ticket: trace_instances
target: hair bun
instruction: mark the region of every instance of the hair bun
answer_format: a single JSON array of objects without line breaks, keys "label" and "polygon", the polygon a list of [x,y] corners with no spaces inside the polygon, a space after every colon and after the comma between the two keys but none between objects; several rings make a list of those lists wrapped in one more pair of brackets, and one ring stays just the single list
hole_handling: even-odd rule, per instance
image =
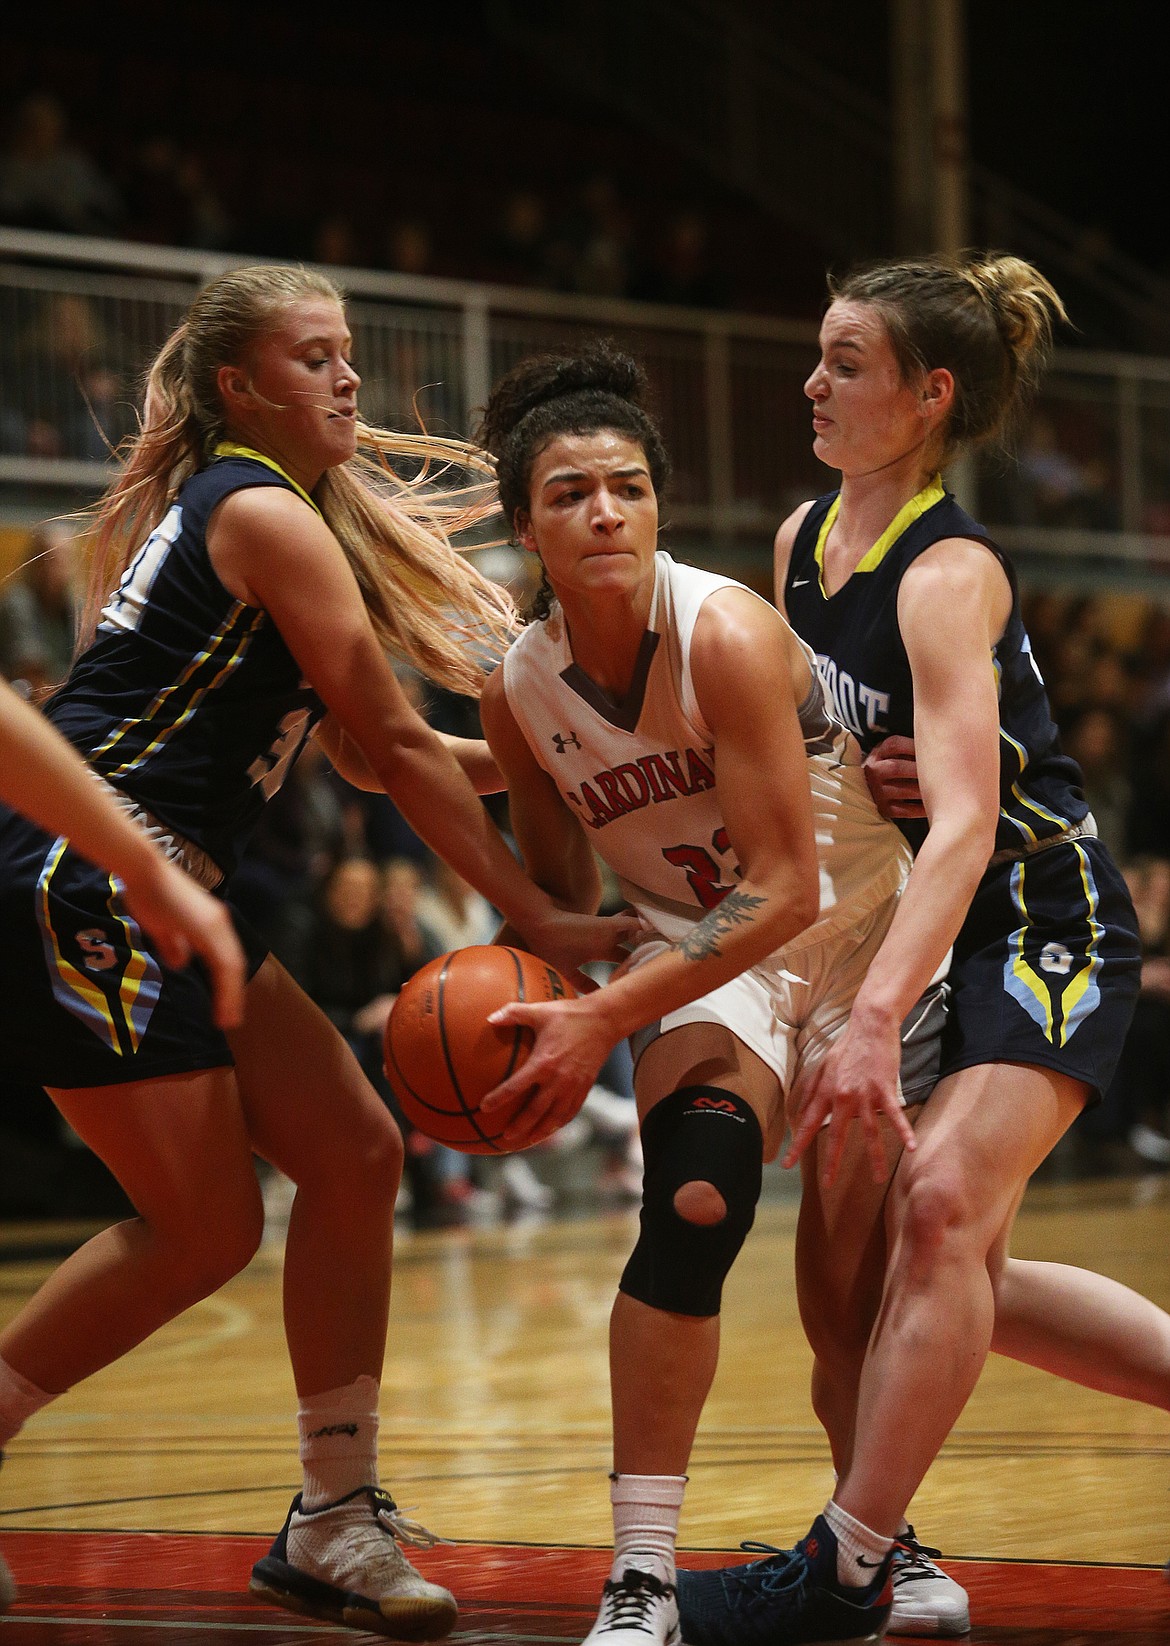
[{"label": "hair bun", "polygon": [[525,358],[497,383],[476,435],[478,443],[498,458],[508,437],[526,415],[540,405],[583,392],[606,393],[640,407],[647,389],[647,377],[638,362],[606,339],[590,343],[577,352],[547,353]]}]

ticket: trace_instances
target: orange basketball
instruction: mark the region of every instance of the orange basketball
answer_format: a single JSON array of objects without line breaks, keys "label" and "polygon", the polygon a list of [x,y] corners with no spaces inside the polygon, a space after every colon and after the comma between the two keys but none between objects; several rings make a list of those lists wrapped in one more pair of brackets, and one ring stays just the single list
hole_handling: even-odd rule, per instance
[{"label": "orange basketball", "polygon": [[509,1145],[500,1140],[529,1098],[527,1094],[487,1116],[479,1114],[481,1099],[525,1061],[533,1041],[532,1031],[521,1026],[495,1027],[486,1022],[490,1012],[514,1001],[544,1002],[573,997],[574,991],[556,970],[531,954],[501,945],[465,947],[436,958],[408,980],[396,1000],[386,1026],[384,1045],[386,1075],[408,1123],[434,1140],[469,1154],[509,1153]]}]

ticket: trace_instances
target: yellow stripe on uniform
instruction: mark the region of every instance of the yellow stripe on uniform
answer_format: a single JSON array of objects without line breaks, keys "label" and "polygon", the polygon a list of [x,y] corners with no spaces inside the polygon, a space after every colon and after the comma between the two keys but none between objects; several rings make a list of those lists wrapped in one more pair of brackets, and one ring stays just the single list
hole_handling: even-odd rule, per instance
[{"label": "yellow stripe on uniform", "polygon": [[[1046,808],[1023,792],[1017,783],[1012,783],[1011,792],[1020,805],[1039,817],[1056,825],[1059,831],[1071,827],[1070,820]],[[1035,843],[1039,837],[1024,818],[1016,816],[1001,806],[999,815],[1017,828],[1029,843]],[[1019,773],[1022,774],[1027,762],[1027,750],[1001,726],[999,735],[1015,753]]]},{"label": "yellow stripe on uniform", "polygon": [[1041,1029],[1049,1041],[1053,1042],[1053,1018],[1050,988],[1024,957],[1025,937],[1031,925],[1024,894],[1025,862],[1021,861],[1013,867],[1011,882],[1012,896],[1025,922],[1013,935],[1015,951],[1011,961],[1009,989]]},{"label": "yellow stripe on uniform", "polygon": [[229,441],[222,441],[217,444],[214,450],[215,457],[239,457],[260,463],[283,478],[288,484],[323,519],[322,511],[310,494],[285,471],[277,461],[250,447]]},{"label": "yellow stripe on uniform", "polygon": [[1105,930],[1096,917],[1099,899],[1092,877],[1087,854],[1081,845],[1074,843],[1073,848],[1077,855],[1081,880],[1087,902],[1087,919],[1091,935],[1086,950],[1087,964],[1069,984],[1064,997],[1064,1015],[1061,1033],[1061,1046],[1065,1045],[1082,1021],[1098,1004],[1099,996],[1096,985],[1096,979],[1102,965],[1099,949]]},{"label": "yellow stripe on uniform", "polygon": [[[234,641],[235,646],[206,685],[197,688],[171,721],[159,729],[144,748],[121,765],[102,772],[108,778],[115,778],[133,771],[167,742],[194,713],[202,700],[235,668],[242,662],[254,635],[265,620],[265,614],[236,601],[220,628],[205,648],[186,665],[178,679],[158,693],[143,715],[125,720],[88,758],[95,761],[106,754],[135,729],[158,719],[171,701],[215,655],[225,644]],[[246,613],[250,620],[242,633],[232,631]]]},{"label": "yellow stripe on uniform", "polygon": [[53,992],[61,1004],[84,1023],[119,1056],[123,1055],[105,993],[87,976],[63,956],[50,914],[49,884],[70,844],[66,837],[58,837],[47,857],[38,880],[39,905],[38,916],[46,952],[56,972],[53,982]]},{"label": "yellow stripe on uniform", "polygon": [[[854,571],[867,572],[875,570],[898,539],[913,522],[946,496],[940,474],[936,474],[926,486],[905,504],[875,543],[860,560]],[[827,538],[839,512],[840,498],[839,492],[831,504],[821,525],[814,551],[822,595],[826,593],[824,586],[824,554]]]}]

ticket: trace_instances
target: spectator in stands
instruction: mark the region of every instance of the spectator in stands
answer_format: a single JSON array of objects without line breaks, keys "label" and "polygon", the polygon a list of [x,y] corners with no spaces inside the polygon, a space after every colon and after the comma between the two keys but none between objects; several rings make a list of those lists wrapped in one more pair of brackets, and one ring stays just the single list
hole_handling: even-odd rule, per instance
[{"label": "spectator in stands", "polygon": [[[348,855],[332,866],[321,888],[317,910],[309,936],[302,975],[305,990],[341,1032],[366,1073],[381,1071],[380,1033],[391,999],[404,980],[380,916],[381,878],[377,865],[368,858]],[[380,1009],[372,1015],[363,1010],[376,1001]]]},{"label": "spectator in stands", "polygon": [[1143,954],[1140,993],[1117,1073],[1097,1110],[1086,1111],[1076,1124],[1077,1135],[1094,1147],[1106,1143],[1124,1143],[1143,1168],[1170,1169],[1170,857],[1143,856],[1130,859],[1123,868],[1139,920]]},{"label": "spectator in stands", "polygon": [[730,285],[725,272],[712,261],[710,222],[704,213],[694,208],[687,208],[672,215],[661,238],[656,255],[634,290],[634,295],[656,302],[708,308],[726,308],[730,301]]},{"label": "spectator in stands", "polygon": [[436,936],[445,951],[470,945],[491,943],[503,922],[487,900],[444,863],[431,856],[427,881],[418,899],[419,918]]},{"label": "spectator in stands", "polygon": [[0,159],[0,221],[13,226],[79,234],[102,235],[118,231],[125,211],[117,190],[83,149],[69,141],[66,112],[58,99],[42,92],[25,97],[14,110],[9,140]]},{"label": "spectator in stands", "polygon": [[120,400],[118,379],[111,363],[112,349],[89,299],[76,293],[58,293],[49,297],[35,323],[21,336],[7,342],[4,374],[3,437],[6,448],[26,455],[104,460],[114,445],[134,427],[131,407]]},{"label": "spectator in stands", "polygon": [[127,213],[124,232],[128,239],[157,245],[218,249],[226,245],[230,237],[230,219],[205,174],[200,158],[185,149],[169,134],[158,132],[149,136],[133,150],[124,185]]},{"label": "spectator in stands", "polygon": [[505,197],[500,210],[497,230],[490,248],[494,277],[506,283],[542,287],[556,284],[550,264],[550,240],[545,203],[539,193],[529,187],[514,190]]},{"label": "spectator in stands", "polygon": [[399,954],[403,978],[407,978],[446,950],[446,946],[437,933],[426,922],[421,912],[420,903],[424,887],[423,873],[418,862],[410,857],[394,857],[382,867],[381,917]]},{"label": "spectator in stands", "polygon": [[36,698],[65,678],[72,660],[79,606],[77,543],[72,528],[56,520],[38,527],[32,536],[29,557],[0,602],[0,673],[10,678],[25,695]]},{"label": "spectator in stands", "polygon": [[323,265],[353,267],[361,265],[365,261],[363,249],[351,218],[342,211],[329,214],[319,222],[314,232],[312,250],[312,260]]},{"label": "spectator in stands", "polygon": [[1129,816],[1128,838],[1130,853],[1160,856],[1170,855],[1170,706],[1164,706],[1153,717],[1138,724],[1134,731],[1130,772],[1133,796]]},{"label": "spectator in stands", "polygon": [[394,221],[387,232],[385,244],[385,264],[390,270],[410,275],[425,275],[433,272],[434,251],[433,236],[429,225],[420,219],[407,218]]},{"label": "spectator in stands", "polygon": [[1065,751],[1076,760],[1083,773],[1083,789],[1097,826],[1097,833],[1120,862],[1124,860],[1132,794],[1128,771],[1128,721],[1120,707],[1106,702],[1089,702],[1067,717],[1061,727],[1061,739]]},{"label": "spectator in stands", "polygon": [[555,287],[596,296],[621,297],[628,295],[635,281],[635,257],[629,214],[611,177],[598,173],[585,180],[576,199],[550,237],[548,255],[551,280]]}]

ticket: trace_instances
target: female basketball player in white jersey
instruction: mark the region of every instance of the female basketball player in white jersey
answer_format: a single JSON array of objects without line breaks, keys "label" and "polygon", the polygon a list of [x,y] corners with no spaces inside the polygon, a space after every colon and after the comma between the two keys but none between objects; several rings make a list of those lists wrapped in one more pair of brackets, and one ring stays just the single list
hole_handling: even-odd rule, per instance
[{"label": "female basketball player in white jersey", "polygon": [[[483,678],[451,622],[460,613],[478,636],[505,631],[509,608],[452,550],[443,523],[468,507],[426,500],[383,468],[354,457],[359,446],[426,456],[424,447],[360,428],[346,313],[328,280],[295,268],[232,270],[203,291],[152,367],[142,426],[102,507],[86,646],[46,712],[132,815],[205,887],[228,879],[258,813],[313,728],[347,777],[387,790],[419,833],[562,969],[609,948],[626,927],[564,914],[526,879],[487,816],[455,753],[409,707],[385,654],[390,645],[440,682],[474,692]],[[111,887],[59,838],[0,810],[0,977],[6,1065],[45,1084],[63,1116],[117,1177],[139,1214],[74,1253],[0,1334],[0,1448],[48,1401],[126,1351],[244,1266],[259,1244],[264,1213],[251,1157],[263,1155],[296,1183],[284,1268],[285,1327],[299,1398],[304,1489],[252,1587],[290,1608],[413,1640],[447,1633],[457,1612],[452,1596],[414,1573],[397,1546],[411,1532],[377,1484],[377,1398],[387,1325],[393,1216],[403,1145],[389,1114],[328,1021],[255,941],[243,1023],[226,1039],[215,1021],[205,974],[152,945]],[[457,751],[485,784],[497,779],[483,744]]]},{"label": "female basketball player in white jersey", "polygon": [[842,1031],[853,995],[892,918],[907,861],[897,830],[880,819],[863,783],[855,740],[828,716],[813,658],[772,607],[734,581],[676,563],[657,550],[658,498],[667,470],[660,434],[641,406],[641,374],[630,359],[599,346],[576,358],[541,358],[518,365],[493,392],[479,436],[497,458],[501,502],[522,546],[539,554],[547,582],[543,613],[513,646],[482,697],[483,726],[508,783],[513,824],[529,872],[571,907],[595,908],[600,892],[593,851],[613,869],[651,934],[618,981],[549,1012],[507,1007],[499,1020],[540,1022],[539,1040],[521,1075],[499,1089],[540,1083],[530,1110],[532,1137],[567,1118],[615,1040],[634,1033],[645,1164],[641,1236],[624,1274],[611,1321],[615,1558],[591,1641],[609,1646],[676,1640],[674,1544],[690,1447],[717,1360],[721,1284],[753,1220],[764,1156],[784,1130],[784,1096]]},{"label": "female basketball player in white jersey", "polygon": [[[789,1158],[808,1150],[831,1185],[851,1120],[906,1128],[897,1095],[899,1013],[954,943],[942,1073],[885,1196],[885,1243],[873,1245],[864,1197],[837,1202],[842,1220],[858,1217],[858,1264],[840,1274],[815,1241],[802,1241],[798,1261],[803,1316],[817,1355],[816,1405],[833,1439],[839,1485],[808,1538],[793,1551],[721,1573],[685,1574],[678,1593],[690,1646],[801,1642],[819,1598],[832,1590],[851,1596],[861,1637],[873,1599],[872,1573],[887,1557],[915,1491],[968,1399],[990,1347],[1092,1387],[1170,1406],[1170,1318],[1128,1289],[1085,1271],[1009,1258],[1010,1227],[1028,1179],[1078,1113],[1109,1084],[1133,1007],[1140,960],[1135,917],[1122,878],[1094,833],[1075,767],[1062,753],[1020,616],[1015,576],[1000,550],[942,487],[938,470],[999,431],[1037,375],[1062,305],[1050,285],[1030,265],[1006,256],[947,263],[881,265],[833,287],[821,334],[821,358],[808,383],[816,455],[841,473],[840,490],[798,509],[776,537],[777,598],[817,655],[832,698],[894,788],[891,807],[918,853],[898,913],[859,993],[847,1031],[813,1073]],[[922,1628],[953,1633],[956,1620],[925,1608]],[[917,788],[897,757],[917,751]],[[871,1296],[871,1319],[845,1303]],[[888,734],[915,740],[882,752]]]}]

